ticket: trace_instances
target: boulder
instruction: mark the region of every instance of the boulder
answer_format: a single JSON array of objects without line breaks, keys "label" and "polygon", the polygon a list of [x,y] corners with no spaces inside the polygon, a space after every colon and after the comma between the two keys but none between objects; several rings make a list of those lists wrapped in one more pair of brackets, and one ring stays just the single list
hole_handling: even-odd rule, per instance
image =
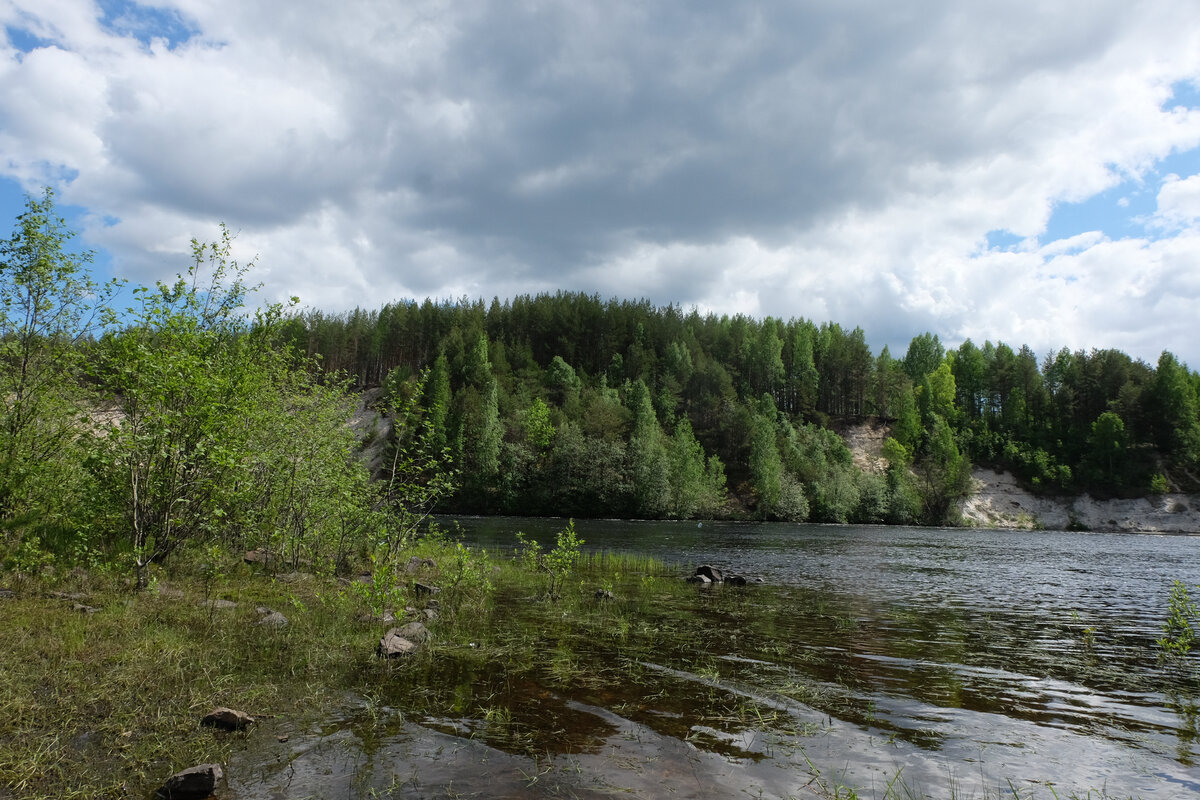
[{"label": "boulder", "polygon": [[77,612],[87,614],[95,614],[100,609],[77,602],[73,604],[72,609]]},{"label": "boulder", "polygon": [[274,556],[268,551],[263,548],[256,548],[252,550],[245,551],[243,558],[244,563],[264,567],[270,567],[274,560]]},{"label": "boulder", "polygon": [[431,558],[421,558],[417,556],[412,556],[405,568],[408,574],[414,574],[424,569],[435,570],[437,566],[436,562]]},{"label": "boulder", "polygon": [[436,594],[440,592],[440,588],[430,585],[424,584],[420,582],[413,582],[413,591],[418,596],[426,596]]},{"label": "boulder", "polygon": [[699,574],[694,574],[686,579],[689,583],[693,583],[703,585],[712,585],[712,580],[707,575]]},{"label": "boulder", "polygon": [[709,565],[701,565],[696,568],[695,574],[704,576],[714,583],[719,583],[723,581],[723,575],[720,569]]},{"label": "boulder", "polygon": [[287,617],[280,612],[271,609],[264,606],[260,606],[256,608],[256,612],[261,615],[255,624],[258,625],[279,628],[286,627],[289,623]]},{"label": "boulder", "polygon": [[157,792],[158,796],[170,800],[200,800],[211,796],[224,778],[224,772],[220,764],[203,764],[183,770],[170,777]]},{"label": "boulder", "polygon": [[242,730],[255,723],[254,718],[243,712],[225,707],[217,707],[210,711],[201,721],[201,726],[218,728],[224,730]]},{"label": "boulder", "polygon": [[737,586],[743,586],[747,585],[748,581],[746,577],[738,575],[730,575],[726,577],[725,581],[728,585]]},{"label": "boulder", "polygon": [[429,639],[430,633],[426,627],[420,622],[410,622],[400,627],[393,629],[398,635],[415,643],[423,643]]},{"label": "boulder", "polygon": [[377,654],[384,658],[397,658],[414,654],[419,648],[418,644],[402,636],[398,627],[388,631],[381,639],[377,647]]},{"label": "boulder", "polygon": [[209,601],[206,605],[213,609],[223,610],[236,608],[238,604],[233,601],[218,598]]}]

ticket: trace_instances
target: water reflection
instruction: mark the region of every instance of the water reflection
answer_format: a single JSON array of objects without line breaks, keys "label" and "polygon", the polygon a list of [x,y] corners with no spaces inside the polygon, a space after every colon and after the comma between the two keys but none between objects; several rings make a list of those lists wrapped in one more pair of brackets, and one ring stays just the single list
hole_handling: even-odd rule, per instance
[{"label": "water reflection", "polygon": [[[695,611],[711,634],[747,660],[726,662],[722,676],[745,685],[773,685],[785,674],[808,687],[803,700],[835,718],[928,748],[972,748],[992,739],[966,723],[992,731],[1014,728],[1008,744],[1027,743],[1028,726],[1108,742],[1152,758],[1169,757],[1177,769],[1194,766],[1198,716],[1184,679],[1159,667],[1155,647],[1171,579],[1200,583],[1199,538],[1171,536],[732,524],[678,524],[580,521],[576,526],[590,547],[649,554],[686,566],[705,562],[765,577],[774,588],[743,601],[740,607],[701,596]],[[503,546],[517,527],[535,535],[551,535],[561,521],[465,520],[468,536],[484,545]]]},{"label": "water reflection", "polygon": [[[1163,670],[1154,647],[1172,578],[1200,582],[1198,538],[773,525],[677,524],[579,521],[576,526],[589,547],[653,555],[681,566],[709,563],[766,578],[767,585],[680,591],[654,598],[626,618],[618,609],[598,626],[561,618],[522,598],[498,598],[503,618],[530,640],[511,652],[536,652],[531,662],[505,663],[454,652],[397,672],[379,687],[375,708],[404,710],[391,724],[363,711],[310,736],[306,750],[277,758],[346,777],[330,791],[345,797],[369,786],[381,797],[431,796],[472,787],[484,796],[598,795],[705,797],[749,792],[782,798],[844,783],[861,787],[860,797],[881,797],[899,772],[907,797],[996,796],[1001,788],[1022,797],[1178,797],[1181,791],[1200,792],[1200,718],[1194,669]],[[510,550],[518,528],[548,542],[562,521],[464,519],[463,534],[482,546]],[[275,776],[243,786],[241,796],[293,796]],[[339,752],[337,765],[319,754]],[[422,764],[419,779],[406,772]]]}]

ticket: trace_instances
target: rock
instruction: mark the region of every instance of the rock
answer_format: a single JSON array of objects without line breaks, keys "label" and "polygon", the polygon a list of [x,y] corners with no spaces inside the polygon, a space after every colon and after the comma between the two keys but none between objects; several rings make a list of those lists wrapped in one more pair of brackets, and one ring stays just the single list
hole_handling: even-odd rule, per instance
[{"label": "rock", "polygon": [[11,598],[15,597],[15,591],[5,588],[0,588],[0,599],[4,599]]},{"label": "rock", "polygon": [[424,595],[432,595],[440,592],[440,588],[430,585],[424,584],[420,582],[414,582],[413,587],[414,593],[419,596]]},{"label": "rock", "polygon": [[436,608],[428,607],[423,610],[423,615],[428,621],[432,621],[438,619],[438,612]]},{"label": "rock", "polygon": [[429,639],[430,633],[426,627],[420,622],[411,622],[392,630],[399,634],[397,635],[416,643],[423,643]]},{"label": "rock", "polygon": [[396,628],[388,631],[378,644],[377,653],[380,657],[392,659],[414,654],[419,648],[418,644],[400,635],[400,629]]},{"label": "rock", "polygon": [[708,565],[701,565],[696,568],[695,574],[704,576],[714,583],[719,583],[723,581],[723,576],[721,570],[715,567]]},{"label": "rock", "polygon": [[223,707],[216,707],[201,719],[201,725],[207,727],[213,727],[225,730],[242,730],[255,723],[254,718],[241,711]]},{"label": "rock", "polygon": [[290,623],[287,617],[280,612],[268,608],[264,606],[256,607],[256,612],[261,615],[260,619],[255,623],[256,625],[280,628],[285,627]]},{"label": "rock", "polygon": [[414,574],[424,569],[436,570],[437,566],[436,562],[431,558],[421,558],[413,555],[410,559],[405,569],[408,574]]},{"label": "rock", "polygon": [[96,613],[99,609],[96,607],[89,606],[81,603],[74,603],[71,609],[77,612],[87,614],[91,614]]},{"label": "rock", "polygon": [[615,596],[612,591],[605,589],[597,589],[594,594],[595,599],[603,601],[614,600]]},{"label": "rock", "polygon": [[47,592],[47,596],[53,599],[67,600],[79,602],[87,599],[87,595],[80,593],[67,593],[56,591]]},{"label": "rock", "polygon": [[222,610],[236,608],[238,604],[236,602],[218,598],[209,601],[206,605],[214,609]]},{"label": "rock", "polygon": [[703,585],[711,585],[712,581],[708,576],[700,574],[694,574],[686,578],[687,582]]},{"label": "rock", "polygon": [[265,567],[271,566],[274,561],[274,556],[268,551],[263,548],[258,548],[244,552],[243,563]]},{"label": "rock", "polygon": [[743,586],[747,585],[747,578],[739,575],[731,575],[726,577],[725,581],[728,585],[737,586]]},{"label": "rock", "polygon": [[211,796],[225,776],[220,764],[203,764],[183,770],[170,777],[157,793],[161,797],[171,800],[198,800]]}]

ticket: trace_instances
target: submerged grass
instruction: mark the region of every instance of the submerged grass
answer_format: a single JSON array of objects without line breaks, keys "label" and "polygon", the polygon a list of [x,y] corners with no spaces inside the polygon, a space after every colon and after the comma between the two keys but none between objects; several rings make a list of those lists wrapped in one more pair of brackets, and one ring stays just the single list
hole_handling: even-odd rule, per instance
[{"label": "submerged grass", "polygon": [[[659,561],[632,555],[596,554],[582,559],[556,603],[540,599],[544,577],[499,558],[470,573],[457,568],[463,552],[451,544],[431,541],[412,553],[442,565],[412,577],[440,584],[433,642],[414,658],[397,665],[376,659],[373,648],[389,624],[370,617],[368,597],[343,581],[303,574],[273,576],[229,558],[214,571],[211,558],[185,555],[169,571],[159,570],[148,591],[133,594],[126,580],[103,571],[0,576],[0,584],[16,591],[0,601],[0,757],[0,797],[40,798],[121,797],[146,794],[176,770],[203,762],[225,762],[243,734],[226,734],[199,727],[199,719],[214,706],[234,707],[257,717],[290,717],[298,729],[313,723],[323,711],[345,704],[347,695],[379,698],[414,715],[456,715],[478,719],[480,735],[509,751],[536,750],[513,702],[531,676],[563,689],[622,681],[615,665],[591,663],[589,648],[579,648],[579,632],[604,630],[603,640],[628,638],[638,605],[624,586],[648,596],[670,569]],[[261,625],[260,606],[284,613],[291,623],[281,629]],[[622,599],[597,599],[594,591],[616,589]],[[408,591],[395,595],[416,606],[425,603]],[[497,602],[507,609],[502,620],[494,614]]]},{"label": "submerged grass", "polygon": [[[534,760],[556,754],[598,752],[622,731],[585,707],[601,708],[650,731],[728,758],[754,760],[801,749],[802,738],[823,733],[822,723],[793,714],[798,705],[887,731],[846,683],[817,679],[797,666],[823,666],[785,634],[795,609],[767,588],[700,590],[683,582],[683,570],[653,558],[619,553],[582,554],[570,574],[550,591],[547,576],[518,559],[485,556],[445,542],[427,541],[410,554],[437,562],[403,577],[406,586],[392,596],[416,607],[435,604],[407,588],[412,579],[439,586],[431,642],[415,656],[397,663],[378,660],[373,648],[390,623],[371,616],[371,599],[350,583],[304,574],[273,576],[228,558],[217,571],[201,558],[185,558],[139,595],[112,574],[75,572],[12,583],[13,576],[0,576],[17,594],[0,602],[0,778],[0,798],[95,798],[145,796],[176,770],[204,762],[225,762],[255,734],[226,734],[199,727],[200,717],[218,704],[287,721],[286,729],[304,731],[353,706],[357,738],[368,751],[407,719]],[[915,798],[926,797],[896,774],[886,786],[863,793],[810,766],[812,795],[839,798]],[[285,613],[291,624],[278,629],[260,625],[259,605]],[[836,633],[843,630],[836,615],[821,616],[815,602],[809,613]],[[1019,800],[1053,795],[1018,789]]]}]

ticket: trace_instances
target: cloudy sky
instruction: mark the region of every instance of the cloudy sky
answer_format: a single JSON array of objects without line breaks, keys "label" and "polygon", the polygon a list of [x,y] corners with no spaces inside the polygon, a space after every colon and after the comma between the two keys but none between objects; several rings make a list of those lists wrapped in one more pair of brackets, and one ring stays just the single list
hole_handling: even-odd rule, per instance
[{"label": "cloudy sky", "polygon": [[912,336],[929,329],[947,342],[999,340],[1036,349],[1115,347],[1153,363],[1164,348],[1200,368],[1200,9],[1193,0],[1009,0],[1004,3],[837,0],[798,2],[458,0],[287,0],[0,0],[0,216],[15,219],[26,193],[48,184],[106,270],[140,283],[167,278],[184,269],[189,238],[213,239],[222,220],[236,231],[239,255],[257,258],[268,300],[298,294],[303,304],[335,311],[402,298],[504,297],[563,288],[729,313],[807,318],[863,327],[872,345],[903,349]]}]

